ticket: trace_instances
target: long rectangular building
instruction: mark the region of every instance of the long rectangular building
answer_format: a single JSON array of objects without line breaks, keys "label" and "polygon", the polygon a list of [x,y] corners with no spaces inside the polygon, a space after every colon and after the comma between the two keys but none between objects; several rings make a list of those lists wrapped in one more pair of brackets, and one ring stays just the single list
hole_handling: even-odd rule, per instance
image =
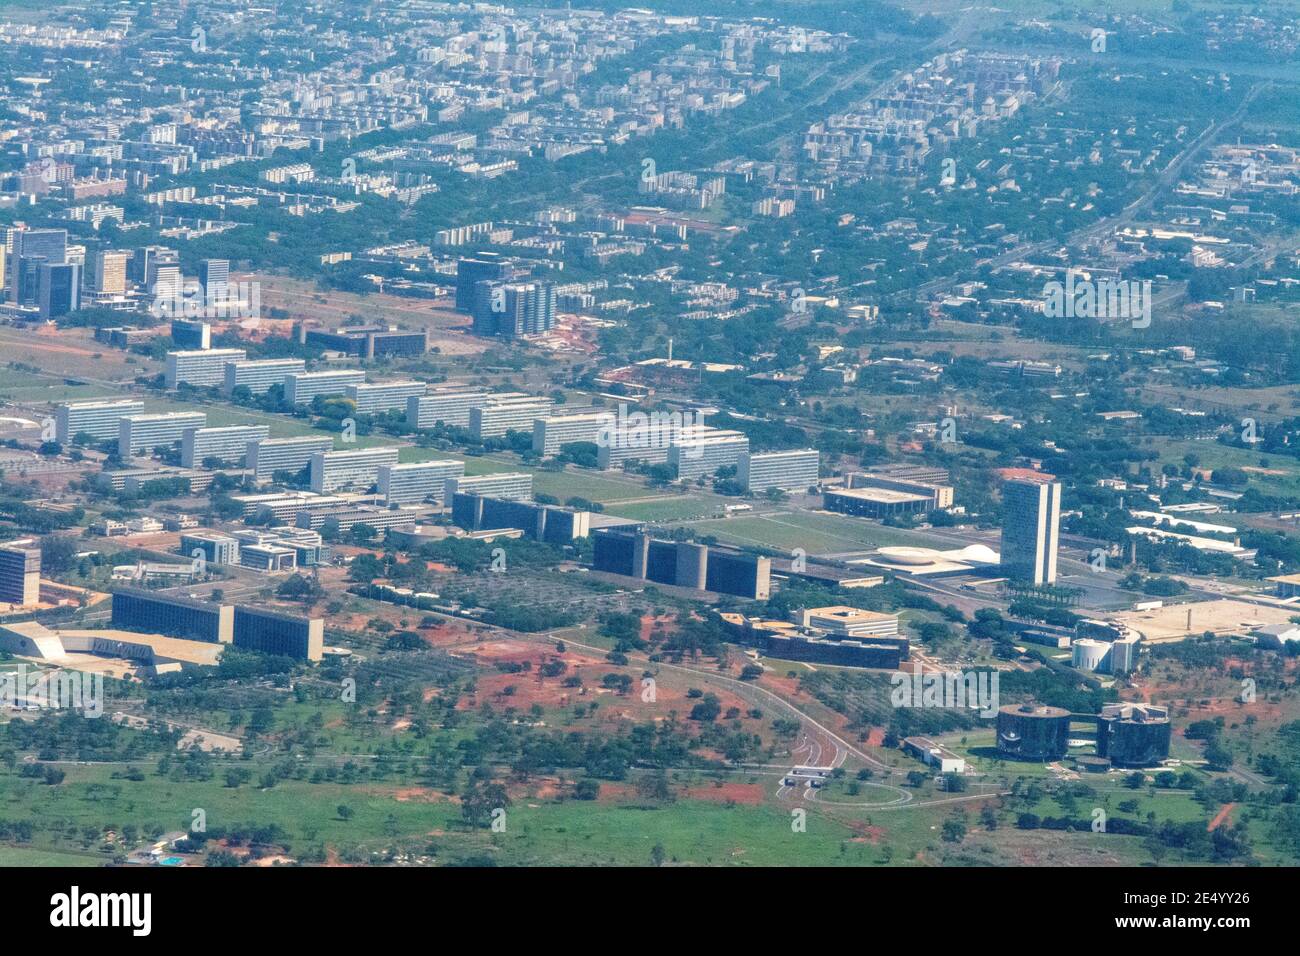
[{"label": "long rectangular building", "polygon": [[160,446],[168,446],[181,442],[184,432],[189,429],[206,427],[206,412],[172,412],[167,413],[124,416],[119,422],[118,445],[119,457],[125,459],[143,451],[148,451]]},{"label": "long rectangular building", "polygon": [[770,594],[771,558],[689,542],[678,542],[655,539],[646,533],[601,529],[593,533],[593,566],[595,570],[682,587],[735,595],[765,601]]},{"label": "long rectangular building", "polygon": [[111,622],[114,627],[138,629],[169,636],[221,643],[231,643],[233,638],[233,607],[174,595],[131,588],[121,588],[113,593],[111,601]]},{"label": "long rectangular building", "polygon": [[596,443],[603,430],[608,430],[612,414],[606,411],[553,416],[533,420],[533,451],[544,457],[552,457],[559,454],[565,445],[576,443]]},{"label": "long rectangular building", "polygon": [[312,618],[259,608],[241,606],[234,608],[233,633],[234,646],[263,653],[290,657],[301,660],[320,661],[323,655],[324,622],[322,618]]},{"label": "long rectangular building", "polygon": [[552,399],[526,395],[492,395],[486,404],[471,409],[469,427],[471,434],[478,440],[503,436],[510,430],[531,432],[535,419],[550,417],[554,404]]},{"label": "long rectangular building", "polygon": [[236,495],[231,498],[241,505],[243,518],[256,516],[257,520],[264,522],[267,518],[273,518],[281,522],[292,522],[302,510],[315,510],[343,504],[355,507],[359,504],[374,504],[379,496],[361,495],[336,496],[332,495],[319,495],[306,491],[287,491],[268,494]]},{"label": "long rectangular building", "polygon": [[285,401],[292,405],[310,404],[317,396],[333,397],[346,395],[347,386],[363,384],[365,380],[365,373],[359,370],[341,369],[312,372],[292,372],[286,375],[284,385]]},{"label": "long rectangular building", "polygon": [[379,383],[364,383],[345,386],[345,396],[354,402],[358,414],[376,415],[384,413],[391,409],[406,409],[409,397],[425,394],[427,387],[426,383],[410,380]]},{"label": "long rectangular building", "polygon": [[357,525],[366,525],[378,531],[390,529],[410,530],[415,527],[417,513],[411,510],[396,510],[374,505],[361,505],[347,500],[336,503],[305,508],[298,512],[295,521],[296,528],[320,531],[333,523],[339,534],[347,534]]},{"label": "long rectangular building", "polygon": [[443,501],[451,501],[456,494],[474,494],[503,499],[527,501],[532,499],[532,473],[498,473],[473,476],[447,478]]},{"label": "long rectangular building", "polygon": [[471,531],[519,528],[531,539],[558,543],[567,543],[589,536],[590,513],[562,507],[515,500],[485,497],[480,495],[459,493],[452,500],[452,518],[457,525]]},{"label": "long rectangular building", "polygon": [[420,355],[428,351],[428,334],[423,331],[393,329],[383,326],[364,326],[332,330],[320,329],[302,329],[302,340],[307,344],[361,358],[374,358],[386,355]]},{"label": "long rectangular building", "polygon": [[252,471],[255,481],[271,480],[276,472],[283,471],[296,474],[308,467],[313,454],[332,450],[334,446],[333,438],[323,437],[303,436],[299,437],[274,439],[264,438],[249,442],[246,451],[246,467]]},{"label": "long rectangular building", "polygon": [[749,451],[749,438],[739,431],[702,429],[696,435],[684,436],[670,443],[667,461],[678,480],[689,481],[702,476],[712,476],[721,467],[738,467],[741,455]]},{"label": "long rectangular building", "polygon": [[427,394],[408,397],[406,406],[407,424],[417,428],[430,428],[440,423],[450,427],[469,428],[471,409],[487,403],[489,393],[481,389],[430,390]]},{"label": "long rectangular building", "polygon": [[430,499],[441,503],[444,499],[447,478],[461,478],[464,474],[464,461],[449,459],[414,463],[381,465],[378,470],[378,490],[387,505],[423,502]]},{"label": "long rectangular building", "polygon": [[322,494],[340,489],[353,488],[367,489],[378,481],[378,466],[398,464],[399,448],[390,446],[319,452],[313,455],[310,461],[310,487],[312,491]]},{"label": "long rectangular building", "polygon": [[232,395],[237,388],[246,387],[253,394],[265,394],[274,385],[284,385],[288,374],[305,371],[305,362],[301,359],[266,359],[249,361],[232,361],[226,363],[224,369],[223,390],[226,395]]},{"label": "long rectangular building", "polygon": [[166,353],[165,382],[167,388],[174,389],[183,383],[196,387],[221,386],[224,382],[226,362],[241,362],[247,360],[247,353],[244,349],[224,348],[174,351]]},{"label": "long rectangular building", "polygon": [[183,467],[190,468],[202,467],[205,461],[210,458],[220,459],[224,462],[234,460],[244,465],[250,443],[267,438],[270,426],[262,425],[236,425],[231,426],[191,428],[182,431],[181,448],[181,462]]},{"label": "long rectangular building", "polygon": [[737,480],[749,493],[762,494],[773,488],[785,491],[805,491],[818,483],[820,454],[816,448],[762,453],[742,453],[737,464]]},{"label": "long rectangular building", "polygon": [[825,491],[823,497],[825,510],[844,514],[879,519],[899,515],[922,513],[932,509],[933,496],[874,487]]},{"label": "long rectangular building", "polygon": [[55,414],[56,439],[62,446],[74,443],[79,435],[88,436],[97,441],[117,440],[119,433],[119,421],[123,416],[143,413],[144,402],[132,399],[67,403],[57,406]]},{"label": "long rectangular building", "polygon": [[639,462],[646,465],[663,464],[668,462],[670,446],[675,442],[687,440],[695,436],[714,434],[719,430],[703,424],[687,424],[676,417],[670,416],[660,420],[620,425],[617,420],[613,421],[608,437],[598,441],[597,461],[600,468],[605,470],[620,469],[630,462]]}]

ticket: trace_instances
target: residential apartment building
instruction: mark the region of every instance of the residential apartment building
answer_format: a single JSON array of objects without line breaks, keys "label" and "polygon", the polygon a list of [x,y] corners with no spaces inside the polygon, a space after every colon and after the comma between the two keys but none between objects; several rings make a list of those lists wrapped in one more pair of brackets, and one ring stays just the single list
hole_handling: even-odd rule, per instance
[{"label": "residential apartment building", "polygon": [[168,352],[166,357],[165,382],[167,388],[174,389],[183,384],[199,387],[220,386],[225,382],[225,364],[229,362],[241,362],[247,359],[246,350],[234,348],[218,349],[199,349]]},{"label": "residential apartment building", "polygon": [[575,443],[596,443],[603,429],[608,429],[611,416],[607,411],[552,416],[533,420],[533,451],[544,457],[553,457],[561,452],[564,445]]},{"label": "residential apartment building", "polygon": [[386,446],[369,448],[319,452],[313,455],[310,461],[310,489],[317,493],[327,493],[341,489],[366,489],[377,482],[379,465],[397,465],[399,452],[397,447]]},{"label": "residential apartment building", "polygon": [[118,439],[120,419],[127,415],[143,413],[144,403],[138,400],[128,399],[123,400],[77,402],[61,404],[55,409],[56,441],[65,446],[74,443],[78,435],[87,435],[99,442]]},{"label": "residential apartment building", "polygon": [[525,501],[532,499],[532,473],[499,473],[483,475],[447,478],[443,501],[451,501],[457,493],[472,494],[494,498]]},{"label": "residential apartment building", "polygon": [[246,387],[253,394],[264,394],[274,385],[284,386],[287,375],[305,371],[305,362],[301,359],[269,359],[263,360],[227,362],[224,369],[223,392],[230,396],[237,388]]},{"label": "residential apartment building", "polygon": [[292,372],[285,376],[284,393],[285,401],[292,405],[310,404],[317,396],[333,397],[346,395],[347,386],[363,384],[365,380],[365,373],[359,370],[340,369],[314,372]]},{"label": "residential apartment building", "polygon": [[464,473],[464,461],[450,459],[413,463],[381,465],[378,470],[378,490],[387,505],[423,502],[430,499],[441,503],[444,499],[447,479],[462,477]]},{"label": "residential apartment building", "polygon": [[773,488],[785,491],[804,491],[817,485],[819,476],[820,453],[815,448],[761,453],[744,452],[739,457],[737,465],[737,480],[749,493],[762,494]]},{"label": "residential apartment building", "polygon": [[232,426],[191,428],[182,432],[181,445],[181,462],[183,467],[190,468],[202,467],[205,461],[210,458],[220,459],[224,462],[235,461],[244,466],[249,444],[267,438],[270,426],[262,425],[236,425]]},{"label": "residential apartment building", "polygon": [[181,442],[184,432],[188,429],[202,428],[206,426],[206,412],[171,412],[167,413],[128,415],[119,419],[118,446],[118,456],[125,459],[144,451]]},{"label": "residential apartment building", "polygon": [[391,409],[406,409],[408,398],[425,394],[427,387],[426,383],[408,380],[379,383],[360,383],[345,386],[345,396],[355,402],[357,414],[380,415]]},{"label": "residential apartment building", "polygon": [[470,409],[469,431],[478,440],[503,436],[509,431],[526,431],[531,433],[535,419],[550,417],[554,404],[551,399],[513,393],[491,395],[487,403]]},{"label": "residential apartment building", "polygon": [[258,481],[270,481],[276,472],[282,471],[296,474],[307,468],[313,455],[332,450],[334,446],[333,438],[324,437],[303,436],[299,437],[273,439],[265,438],[248,442],[245,466],[252,471],[254,479]]},{"label": "residential apartment building", "polygon": [[417,428],[430,428],[439,423],[458,428],[469,428],[471,409],[485,404],[491,394],[481,389],[431,390],[423,395],[409,397],[407,401],[407,424]]}]

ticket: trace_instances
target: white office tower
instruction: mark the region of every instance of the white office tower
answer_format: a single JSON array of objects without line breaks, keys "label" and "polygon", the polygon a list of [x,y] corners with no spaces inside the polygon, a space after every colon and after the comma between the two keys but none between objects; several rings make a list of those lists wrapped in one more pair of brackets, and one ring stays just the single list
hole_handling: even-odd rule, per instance
[{"label": "white office tower", "polygon": [[252,394],[264,394],[274,385],[284,385],[287,375],[305,370],[305,362],[301,359],[269,359],[263,360],[227,362],[224,369],[224,394],[231,395],[238,387],[247,387]]},{"label": "white office tower", "polygon": [[354,401],[357,414],[377,415],[382,414],[391,409],[405,410],[410,397],[424,394],[427,388],[426,383],[408,380],[379,383],[367,383],[345,386],[345,396]]},{"label": "white office tower", "polygon": [[1001,566],[1007,577],[1035,584],[1051,584],[1056,581],[1059,534],[1061,485],[1057,482],[1020,480],[1009,480],[1003,486],[1004,518],[1001,539]]},{"label": "white office tower", "polygon": [[459,460],[437,460],[428,462],[382,465],[378,469],[378,492],[384,496],[385,505],[417,503],[432,500],[441,503],[444,498],[447,479],[461,477],[464,473],[464,462]]},{"label": "white office tower", "polygon": [[138,400],[111,400],[68,403],[57,406],[55,415],[56,439],[62,445],[73,443],[78,435],[86,435],[97,441],[116,440],[119,434],[119,423],[122,416],[143,413],[144,403]]},{"label": "white office tower", "polygon": [[328,493],[339,489],[366,490],[377,482],[379,466],[398,464],[399,448],[386,446],[370,448],[320,452],[313,455],[310,462],[310,489],[318,493]]},{"label": "white office tower", "polygon": [[270,481],[278,471],[296,474],[308,467],[313,455],[332,450],[334,446],[333,438],[323,437],[304,436],[292,438],[266,439],[248,442],[246,454],[246,467],[252,471],[255,481]]},{"label": "white office tower", "polygon": [[737,481],[750,493],[761,494],[773,488],[785,491],[804,491],[818,484],[820,453],[816,448],[762,453],[744,453],[740,456],[737,468]]},{"label": "white office tower", "polygon": [[166,358],[165,383],[167,388],[174,389],[183,383],[196,387],[219,386],[224,384],[225,364],[229,362],[240,362],[246,360],[247,354],[244,349],[225,348],[176,351],[168,352]]},{"label": "white office tower", "polygon": [[616,413],[610,412],[607,419],[607,427],[597,439],[598,450],[597,455],[598,467],[605,469],[620,469],[630,462],[638,462],[648,465],[667,463],[670,445],[679,439],[702,434],[710,434],[718,431],[703,423],[703,414],[697,411],[687,414],[630,412],[621,409]]},{"label": "white office tower", "polygon": [[242,466],[245,462],[248,447],[250,443],[268,437],[269,427],[265,425],[237,425],[235,426],[207,427],[186,429],[182,434],[181,457],[182,466],[190,468],[202,467],[206,459],[215,458],[225,462],[235,461]]},{"label": "white office tower", "polygon": [[296,372],[285,375],[285,401],[293,405],[311,404],[317,396],[329,397],[344,396],[348,386],[362,384],[365,380],[365,372],[358,370],[331,370],[314,372]]},{"label": "white office tower", "polygon": [[172,412],[172,413],[131,415],[122,417],[119,422],[118,453],[121,458],[126,459],[136,454],[162,446],[168,446],[181,442],[184,430],[204,427],[206,423],[206,413]]},{"label": "white office tower", "polygon": [[445,500],[449,504],[457,493],[474,494],[495,498],[524,501],[532,500],[532,473],[498,473],[446,479]]},{"label": "white office tower", "polygon": [[670,444],[666,463],[673,469],[677,480],[690,481],[702,476],[712,476],[719,468],[738,466],[741,454],[749,451],[749,441],[747,436],[737,431],[714,429],[705,427],[692,434],[684,434]]},{"label": "white office tower", "polygon": [[544,457],[552,457],[559,454],[565,445],[576,443],[596,443],[603,432],[607,430],[610,414],[604,411],[596,412],[554,416],[533,420],[533,451]]},{"label": "white office tower", "polygon": [[469,429],[474,438],[481,440],[487,438],[504,436],[509,431],[525,431],[531,433],[535,419],[550,417],[554,404],[551,399],[517,393],[501,393],[490,396],[486,404],[470,409]]},{"label": "white office tower", "polygon": [[481,389],[455,389],[453,390],[432,391],[420,396],[411,396],[407,401],[407,424],[417,428],[430,428],[440,423],[450,427],[469,428],[471,408],[482,406],[489,398],[489,393]]}]

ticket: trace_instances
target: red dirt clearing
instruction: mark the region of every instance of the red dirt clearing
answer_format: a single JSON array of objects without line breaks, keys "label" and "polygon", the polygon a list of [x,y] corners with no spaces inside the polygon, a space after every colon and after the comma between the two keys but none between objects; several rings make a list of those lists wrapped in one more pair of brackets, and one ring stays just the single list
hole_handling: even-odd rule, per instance
[{"label": "red dirt clearing", "polygon": [[1226,803],[1218,813],[1209,823],[1207,827],[1207,832],[1212,832],[1229,819],[1231,813],[1237,804],[1234,803]]}]

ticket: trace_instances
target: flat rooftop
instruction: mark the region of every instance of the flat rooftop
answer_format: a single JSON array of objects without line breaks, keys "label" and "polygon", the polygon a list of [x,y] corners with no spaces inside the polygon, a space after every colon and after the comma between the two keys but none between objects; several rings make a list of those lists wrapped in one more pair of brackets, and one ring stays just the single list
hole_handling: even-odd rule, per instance
[{"label": "flat rooftop", "polygon": [[1198,636],[1209,630],[1219,636],[1236,635],[1246,636],[1259,627],[1270,624],[1286,624],[1295,612],[1295,608],[1266,606],[1237,600],[1222,599],[1194,603],[1169,605],[1151,610],[1121,612],[1110,616],[1108,620],[1125,624],[1141,633],[1147,641],[1154,643],[1175,642]]},{"label": "flat rooftop", "polygon": [[826,493],[834,496],[855,498],[885,504],[900,504],[912,502],[928,502],[932,501],[932,496],[911,493],[882,488],[865,487],[863,488],[841,489]]}]

